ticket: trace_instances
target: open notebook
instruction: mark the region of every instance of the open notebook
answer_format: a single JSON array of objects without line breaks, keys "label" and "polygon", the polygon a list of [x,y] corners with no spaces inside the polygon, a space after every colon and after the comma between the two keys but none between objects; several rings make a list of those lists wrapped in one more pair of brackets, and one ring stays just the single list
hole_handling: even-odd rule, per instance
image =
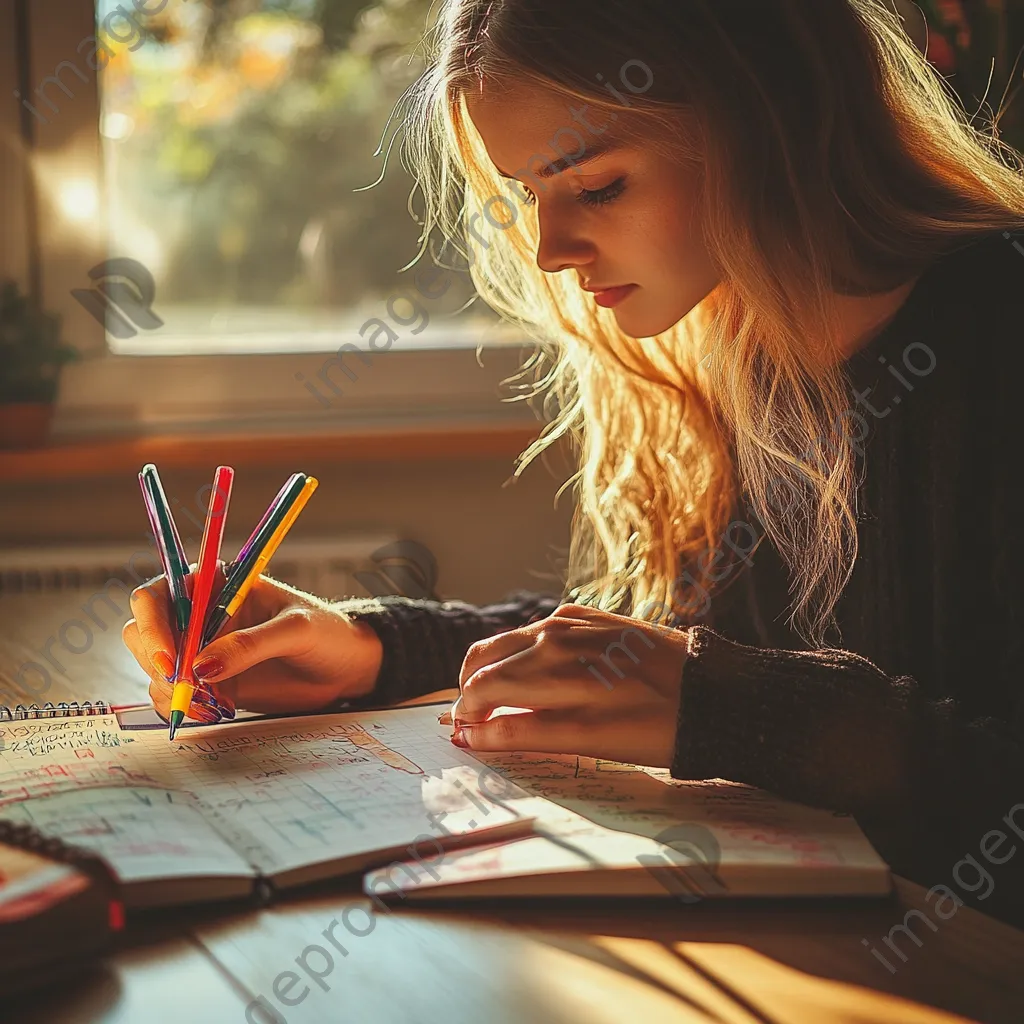
[{"label": "open notebook", "polygon": [[529,832],[530,820],[510,806],[490,799],[481,789],[482,764],[449,742],[450,729],[438,725],[436,706],[402,708],[383,711],[251,720],[182,730],[171,744],[165,730],[127,730],[104,704],[98,709],[58,709],[0,721],[0,818],[23,823],[100,854],[115,869],[129,906],[148,906],[233,898],[270,886],[287,887],[412,857],[435,857],[439,849]]},{"label": "open notebook", "polygon": [[433,859],[393,864],[364,875],[364,891],[375,898],[432,899],[481,897],[580,896],[670,896],[688,904],[704,898],[782,896],[874,896],[891,892],[890,871],[851,817],[782,800],[762,790],[725,781],[687,782],[672,779],[666,769],[643,768],[593,758],[548,754],[500,754],[480,752],[476,756],[509,780],[505,791],[489,777],[484,777],[489,794],[533,821],[533,835],[499,843],[488,843]]}]

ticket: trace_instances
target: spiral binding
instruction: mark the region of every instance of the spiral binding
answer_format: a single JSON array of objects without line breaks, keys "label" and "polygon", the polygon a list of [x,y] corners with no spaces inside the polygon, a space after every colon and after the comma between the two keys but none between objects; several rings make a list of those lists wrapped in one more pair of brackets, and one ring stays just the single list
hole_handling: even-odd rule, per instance
[{"label": "spiral binding", "polygon": [[13,721],[30,719],[75,717],[93,715],[106,715],[111,713],[111,707],[106,701],[84,702],[73,701],[56,703],[48,702],[41,706],[34,704],[27,707],[20,704],[15,706],[13,710],[8,706],[0,705],[0,721]]},{"label": "spiral binding", "polygon": [[0,844],[20,848],[43,856],[51,860],[72,865],[80,869],[95,881],[103,882],[116,893],[118,888],[117,878],[112,869],[101,857],[89,850],[71,843],[67,843],[56,836],[45,834],[32,825],[0,819]]},{"label": "spiral binding", "polygon": [[81,849],[65,843],[57,837],[45,835],[33,826],[26,824],[21,824],[6,820],[0,820],[0,843],[17,847],[42,855],[50,859],[70,863],[83,859],[95,859]]}]

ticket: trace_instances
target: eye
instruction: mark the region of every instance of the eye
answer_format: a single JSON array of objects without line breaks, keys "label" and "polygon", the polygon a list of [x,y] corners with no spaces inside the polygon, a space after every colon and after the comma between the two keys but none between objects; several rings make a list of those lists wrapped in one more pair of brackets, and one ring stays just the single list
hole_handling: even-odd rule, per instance
[{"label": "eye", "polygon": [[583,190],[576,195],[576,199],[584,205],[597,206],[609,203],[620,197],[625,190],[625,179],[623,175],[604,188],[593,190]]},{"label": "eye", "polygon": [[[576,200],[585,205],[598,206],[610,203],[622,195],[625,190],[625,176],[621,176],[607,186],[596,190],[583,190],[575,195]],[[520,183],[520,187],[526,195],[525,204],[532,206],[536,204],[536,196],[528,187]]]},{"label": "eye", "polygon": [[525,203],[531,206],[536,204],[536,196],[528,187],[520,183],[519,186],[526,194]]}]

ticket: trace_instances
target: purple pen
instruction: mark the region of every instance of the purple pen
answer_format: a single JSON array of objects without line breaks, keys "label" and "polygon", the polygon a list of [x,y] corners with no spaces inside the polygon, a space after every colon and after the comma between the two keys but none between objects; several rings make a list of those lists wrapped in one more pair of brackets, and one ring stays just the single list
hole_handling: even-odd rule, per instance
[{"label": "purple pen", "polygon": [[232,565],[242,562],[249,552],[252,545],[274,511],[280,501],[296,479],[303,474],[293,473],[284,484],[276,496],[267,508],[259,522],[239,551]]}]

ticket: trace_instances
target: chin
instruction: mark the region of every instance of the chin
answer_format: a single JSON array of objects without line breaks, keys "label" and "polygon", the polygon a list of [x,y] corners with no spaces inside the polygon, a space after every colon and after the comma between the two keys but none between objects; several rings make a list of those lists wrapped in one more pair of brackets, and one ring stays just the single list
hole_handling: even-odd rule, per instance
[{"label": "chin", "polygon": [[628,299],[613,311],[619,328],[628,336],[635,339],[653,337],[669,329],[682,319],[682,315],[667,314],[649,310],[638,309],[632,310],[628,309],[629,303]]}]

